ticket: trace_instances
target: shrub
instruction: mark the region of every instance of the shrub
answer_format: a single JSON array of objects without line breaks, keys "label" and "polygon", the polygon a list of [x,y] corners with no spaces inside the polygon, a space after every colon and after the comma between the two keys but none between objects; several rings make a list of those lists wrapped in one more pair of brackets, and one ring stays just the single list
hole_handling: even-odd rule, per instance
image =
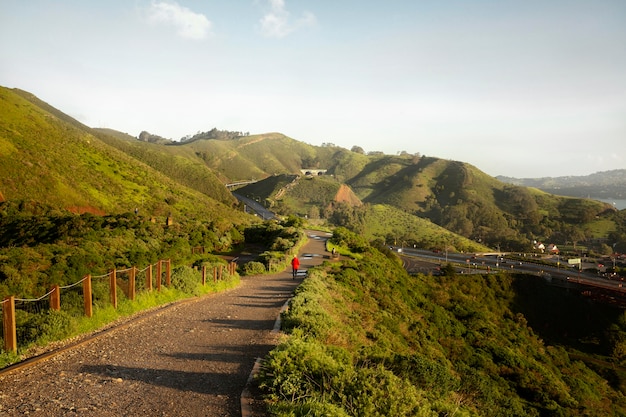
[{"label": "shrub", "polygon": [[67,312],[50,310],[37,314],[29,314],[16,309],[17,333],[17,337],[20,343],[24,345],[37,342],[44,342],[62,339],[70,334],[71,330],[71,318]]},{"label": "shrub", "polygon": [[266,269],[264,264],[260,262],[252,261],[243,265],[242,273],[247,276],[252,275],[259,275],[265,273]]},{"label": "shrub", "polygon": [[178,266],[172,271],[171,280],[172,286],[186,294],[195,295],[200,295],[199,289],[198,289],[201,278],[199,272],[190,267],[184,266]]},{"label": "shrub", "polygon": [[291,241],[287,239],[280,237],[274,241],[274,242],[271,247],[271,250],[276,251],[283,251],[283,252],[288,250],[292,247],[294,246],[294,242]]}]

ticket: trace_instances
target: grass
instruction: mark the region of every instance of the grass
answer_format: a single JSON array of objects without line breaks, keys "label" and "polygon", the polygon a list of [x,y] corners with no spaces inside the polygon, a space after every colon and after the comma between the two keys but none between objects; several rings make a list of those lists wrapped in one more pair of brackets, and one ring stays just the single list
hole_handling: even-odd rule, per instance
[{"label": "grass", "polygon": [[441,249],[447,246],[452,247],[456,250],[467,252],[487,251],[490,249],[485,246],[453,233],[427,220],[403,212],[392,206],[379,204],[371,206],[366,217],[365,236],[372,240],[379,237],[384,240],[389,236],[393,236],[396,241],[394,244],[398,246],[404,246],[414,243],[420,248],[427,249]]},{"label": "grass", "polygon": [[[247,216],[231,209],[235,201],[225,188],[201,161],[187,158],[177,158],[165,150],[165,157],[157,158],[159,151],[148,155],[146,160],[154,165],[157,169],[136,158],[128,149],[116,149],[111,143],[119,144],[123,141],[106,136],[79,123],[28,94],[0,87],[0,153],[0,177],[8,179],[2,183],[2,194],[6,200],[37,200],[59,207],[95,207],[99,212],[114,213],[129,212],[139,205],[146,215],[196,214],[206,218],[216,216],[238,222]],[[162,203],[175,200],[176,204]]]}]

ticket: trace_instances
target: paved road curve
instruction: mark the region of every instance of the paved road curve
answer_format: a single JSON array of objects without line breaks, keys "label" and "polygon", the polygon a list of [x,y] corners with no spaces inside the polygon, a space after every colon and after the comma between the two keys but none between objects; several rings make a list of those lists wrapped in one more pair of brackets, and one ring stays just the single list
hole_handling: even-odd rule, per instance
[{"label": "paved road curve", "polygon": [[[61,352],[35,365],[0,375],[0,416],[54,416],[69,415],[92,416],[241,416],[240,397],[256,359],[265,356],[275,345],[277,336],[271,332],[280,310],[302,278],[293,280],[288,270],[272,276],[243,277],[241,285],[236,289],[177,304],[119,327],[78,346]],[[307,269],[322,262],[327,255],[321,234],[309,232],[310,239],[301,252],[301,268]]]}]

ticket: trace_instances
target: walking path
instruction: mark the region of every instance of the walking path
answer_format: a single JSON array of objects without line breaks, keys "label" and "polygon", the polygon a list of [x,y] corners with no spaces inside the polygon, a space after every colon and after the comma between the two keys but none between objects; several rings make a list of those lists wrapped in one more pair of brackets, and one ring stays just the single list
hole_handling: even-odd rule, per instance
[{"label": "walking path", "polygon": [[[276,345],[278,337],[272,330],[281,309],[303,278],[292,279],[290,270],[274,275],[243,277],[239,287],[225,292],[175,304],[154,314],[147,314],[75,347],[60,352],[39,363],[0,375],[0,416],[58,416],[62,415],[95,416],[238,416],[264,417],[258,399],[241,397],[256,360],[266,355]],[[306,269],[322,263],[328,256],[325,250],[326,234],[308,231],[309,240],[300,253],[301,269]]]}]

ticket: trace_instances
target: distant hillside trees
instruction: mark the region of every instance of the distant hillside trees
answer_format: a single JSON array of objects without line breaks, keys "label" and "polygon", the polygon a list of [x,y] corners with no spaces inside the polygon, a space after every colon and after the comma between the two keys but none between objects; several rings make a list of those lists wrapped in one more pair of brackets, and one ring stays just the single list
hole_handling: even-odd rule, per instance
[{"label": "distant hillside trees", "polygon": [[359,146],[356,145],[351,148],[351,150],[352,152],[361,154],[365,154],[365,152],[363,148]]},{"label": "distant hillside trees", "polygon": [[138,140],[145,142],[163,144],[167,144],[172,143],[172,140],[164,138],[158,135],[152,134],[146,131],[142,131],[138,136]]},{"label": "distant hillside trees", "polygon": [[197,140],[204,139],[227,140],[233,140],[241,137],[248,136],[251,134],[248,132],[235,131],[221,130],[216,129],[218,128],[214,128],[206,132],[199,132],[194,135],[188,135],[182,138],[181,137],[181,142],[191,142]]}]

